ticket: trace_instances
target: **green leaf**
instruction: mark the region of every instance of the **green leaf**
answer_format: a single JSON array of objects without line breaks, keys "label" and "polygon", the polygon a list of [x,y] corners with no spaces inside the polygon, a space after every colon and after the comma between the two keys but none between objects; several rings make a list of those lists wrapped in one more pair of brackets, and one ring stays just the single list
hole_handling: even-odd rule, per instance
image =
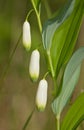
[{"label": "green leaf", "polygon": [[33,5],[35,10],[37,10],[38,14],[40,11],[40,6],[41,0],[31,0],[31,1]]},{"label": "green leaf", "polygon": [[57,76],[62,65],[68,61],[73,51],[74,46],[75,46],[78,34],[80,28],[81,22],[83,15],[83,13],[84,1],[76,0],[68,0],[68,1],[62,10],[57,13],[56,17],[52,18],[53,19],[48,20],[44,26],[42,35],[44,48],[46,49],[47,57],[48,55],[49,66],[53,77]]},{"label": "green leaf", "polygon": [[42,33],[44,48],[48,50],[51,48],[51,47],[53,36],[55,32],[58,28],[66,19],[71,13],[73,10],[74,5],[75,1],[76,0],[69,0],[68,2],[64,7],[57,15],[56,17],[51,19],[46,22],[43,28],[43,35]]},{"label": "green leaf", "polygon": [[84,119],[84,93],[80,94],[80,95],[76,100],[72,106],[71,106],[63,120],[61,127],[61,130],[75,130],[78,126]]},{"label": "green leaf", "polygon": [[73,13],[72,17],[73,17],[68,31],[67,36],[65,40],[65,42],[63,46],[63,48],[60,55],[57,67],[57,73],[56,71],[57,75],[59,71],[62,65],[62,64],[66,64],[70,58],[72,53],[77,39],[81,24],[83,15],[84,6],[84,2],[83,1],[79,3],[79,4]]},{"label": "green leaf", "polygon": [[84,47],[82,47],[76,51],[73,55],[66,67],[64,74],[63,80],[62,89],[58,97],[53,101],[52,106],[53,111],[56,115],[60,115],[64,107],[71,96],[74,89],[76,85],[79,78],[80,71],[80,67],[83,59],[84,59]]}]

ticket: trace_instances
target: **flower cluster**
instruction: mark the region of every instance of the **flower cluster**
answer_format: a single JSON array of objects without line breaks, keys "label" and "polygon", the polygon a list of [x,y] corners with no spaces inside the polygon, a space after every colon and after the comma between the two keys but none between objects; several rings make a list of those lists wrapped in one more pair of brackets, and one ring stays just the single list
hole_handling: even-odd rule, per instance
[{"label": "flower cluster", "polygon": [[[37,92],[36,97],[36,105],[38,110],[40,111],[44,111],[45,108],[47,103],[47,94],[48,84],[46,80],[44,79],[42,79],[39,83]],[[37,81],[39,77],[40,67],[40,54],[38,50],[37,49],[33,50],[33,51],[31,55],[29,67],[29,71],[30,77],[32,80],[32,81],[36,82]],[[23,45],[27,51],[29,51],[31,47],[31,38],[30,25],[28,21],[26,20],[23,25]]]}]

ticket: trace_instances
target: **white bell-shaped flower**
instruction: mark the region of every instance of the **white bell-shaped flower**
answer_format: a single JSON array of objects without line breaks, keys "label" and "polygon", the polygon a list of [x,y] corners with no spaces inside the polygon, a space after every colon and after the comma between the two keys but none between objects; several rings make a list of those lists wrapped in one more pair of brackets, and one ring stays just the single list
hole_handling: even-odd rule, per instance
[{"label": "white bell-shaped flower", "polygon": [[48,84],[46,80],[44,79],[40,81],[39,84],[36,97],[36,105],[39,111],[44,111],[45,108],[47,103],[47,94]]},{"label": "white bell-shaped flower", "polygon": [[37,81],[37,80],[39,76],[40,66],[40,54],[38,50],[37,49],[33,51],[31,55],[29,67],[29,72],[30,76],[33,81]]},{"label": "white bell-shaped flower", "polygon": [[31,38],[30,25],[28,21],[26,20],[23,25],[23,46],[27,49],[25,50],[30,50],[31,46]]}]

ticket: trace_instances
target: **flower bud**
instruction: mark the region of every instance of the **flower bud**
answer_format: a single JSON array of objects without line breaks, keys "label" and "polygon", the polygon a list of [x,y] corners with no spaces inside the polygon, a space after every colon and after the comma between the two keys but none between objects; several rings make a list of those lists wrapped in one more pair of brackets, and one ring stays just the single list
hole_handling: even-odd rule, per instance
[{"label": "flower bud", "polygon": [[29,50],[31,47],[31,37],[30,26],[29,22],[26,21],[28,20],[26,20],[23,25],[23,46],[27,49],[25,50]]},{"label": "flower bud", "polygon": [[36,99],[36,105],[39,111],[44,111],[45,107],[46,107],[47,99],[47,94],[48,84],[46,80],[44,79],[40,81],[37,92]]},{"label": "flower bud", "polygon": [[29,68],[29,70],[30,76],[33,81],[37,81],[38,77],[39,77],[40,63],[39,64],[40,60],[40,55],[38,50],[34,50],[31,55],[30,63]]}]

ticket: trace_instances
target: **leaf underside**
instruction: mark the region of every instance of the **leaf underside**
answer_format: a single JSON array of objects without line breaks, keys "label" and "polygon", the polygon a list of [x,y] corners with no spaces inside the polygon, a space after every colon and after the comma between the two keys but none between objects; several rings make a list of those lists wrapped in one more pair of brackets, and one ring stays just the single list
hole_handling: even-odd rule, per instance
[{"label": "leaf underside", "polygon": [[[56,17],[53,18],[47,21],[44,26],[43,29],[42,35],[43,43],[45,49],[47,54],[49,54],[51,59],[49,62],[51,61],[51,65],[50,68],[52,74],[52,70],[53,70],[54,72],[54,76],[58,77],[57,76],[63,64],[67,63],[67,62],[70,58],[72,54],[74,47],[75,46],[78,35],[78,34],[80,27],[83,15],[84,5],[84,1],[76,0],[68,0],[67,4],[66,4],[62,10],[57,13]],[[51,68],[51,67],[52,66],[53,69]]]},{"label": "leaf underside", "polygon": [[78,81],[80,73],[80,70],[81,64],[84,59],[84,47],[82,47],[79,49],[74,53],[66,67],[64,74],[63,80],[62,89],[58,97],[53,101],[52,106],[53,111],[56,115],[60,115],[67,102],[71,96],[73,91],[74,91],[74,89]]}]

